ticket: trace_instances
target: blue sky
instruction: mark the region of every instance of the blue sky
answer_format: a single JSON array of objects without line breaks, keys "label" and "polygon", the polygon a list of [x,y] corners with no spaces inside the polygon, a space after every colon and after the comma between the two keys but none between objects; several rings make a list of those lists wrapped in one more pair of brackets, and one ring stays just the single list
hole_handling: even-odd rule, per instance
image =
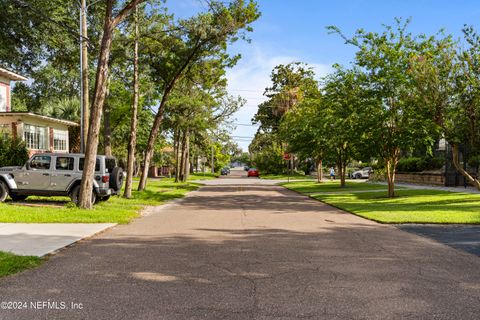
[{"label": "blue sky", "polygon": [[[248,124],[255,113],[257,105],[264,100],[262,93],[270,84],[269,77],[271,71],[276,64],[298,61],[306,62],[314,67],[318,77],[323,76],[331,70],[330,66],[335,63],[347,65],[353,60],[355,52],[353,47],[345,45],[341,38],[336,35],[329,35],[325,28],[329,25],[335,25],[348,35],[352,35],[358,27],[370,31],[382,31],[382,24],[393,24],[395,17],[412,18],[409,30],[414,33],[434,34],[441,28],[457,37],[461,37],[461,30],[464,24],[473,25],[480,31],[480,1],[468,0],[385,0],[381,1],[375,0],[257,0],[263,16],[253,24],[254,32],[250,34],[251,43],[238,42],[229,49],[232,53],[242,53],[242,59],[234,68],[228,71],[229,92],[234,95],[240,95],[247,99],[247,104],[235,116],[237,124]],[[205,7],[203,0],[172,0],[167,2],[168,10],[179,16],[189,16]],[[253,137],[256,127],[242,125],[232,132],[233,136],[246,137]],[[235,138],[240,146],[246,151],[249,143],[248,139]]]}]

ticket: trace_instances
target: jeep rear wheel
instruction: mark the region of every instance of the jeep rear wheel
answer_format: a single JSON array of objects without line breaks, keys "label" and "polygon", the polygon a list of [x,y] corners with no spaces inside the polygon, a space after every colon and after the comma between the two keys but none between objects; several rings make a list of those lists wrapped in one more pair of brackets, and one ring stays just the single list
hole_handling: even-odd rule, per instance
[{"label": "jeep rear wheel", "polygon": [[106,195],[108,196],[98,197],[99,202],[100,201],[108,201],[110,199],[110,195]]},{"label": "jeep rear wheel", "polygon": [[8,195],[8,188],[6,184],[2,181],[0,181],[0,202],[4,202],[6,199]]},{"label": "jeep rear wheel", "polygon": [[[71,201],[77,205],[78,205],[79,201],[80,187],[80,185],[78,185],[74,187],[70,193],[70,195]],[[92,189],[92,201],[91,199],[92,204],[95,204],[97,199],[96,194]]]}]

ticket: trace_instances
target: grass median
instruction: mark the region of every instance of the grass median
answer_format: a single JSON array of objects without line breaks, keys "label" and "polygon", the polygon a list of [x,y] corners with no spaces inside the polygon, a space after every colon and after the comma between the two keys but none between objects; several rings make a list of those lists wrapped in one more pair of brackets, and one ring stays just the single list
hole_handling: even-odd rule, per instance
[{"label": "grass median", "polygon": [[327,181],[320,183],[313,181],[300,181],[280,184],[290,189],[302,193],[308,193],[333,192],[363,191],[374,190],[387,190],[387,186],[381,184],[377,184],[369,183],[364,180],[359,182],[347,181],[346,186],[342,188],[339,181]]},{"label": "grass median", "polygon": [[187,193],[197,189],[199,185],[191,182],[183,183],[174,183],[172,179],[149,179],[146,190],[142,192],[136,191],[138,181],[134,183],[132,195],[133,199],[126,199],[120,196],[113,196],[107,201],[103,201],[96,204],[92,210],[83,210],[75,207],[70,201],[69,197],[30,197],[20,203],[9,201],[0,204],[0,222],[15,223],[113,223],[124,224],[139,216],[140,210],[146,206],[154,206],[163,204],[166,201],[182,197]]},{"label": "grass median", "polygon": [[260,175],[261,180],[262,179],[279,180],[289,180],[287,179],[296,180],[314,180],[315,178],[308,175],[302,175],[296,174],[292,175],[284,174],[266,174],[264,175]]},{"label": "grass median", "polygon": [[22,271],[26,269],[33,268],[37,266],[42,262],[42,258],[31,256],[20,256],[9,253],[3,252],[0,251],[0,277],[3,277],[7,275],[16,273]]},{"label": "grass median", "polygon": [[[473,194],[422,189],[397,189],[395,198],[388,198],[384,186],[366,183],[350,184],[348,188],[342,189],[335,185],[321,184],[316,186],[312,185],[303,185],[297,182],[282,184],[288,188],[303,193],[308,194],[313,198],[362,217],[382,223],[392,223],[397,224],[401,223],[442,224],[480,224],[480,194]],[[314,194],[309,192],[319,192]]]}]

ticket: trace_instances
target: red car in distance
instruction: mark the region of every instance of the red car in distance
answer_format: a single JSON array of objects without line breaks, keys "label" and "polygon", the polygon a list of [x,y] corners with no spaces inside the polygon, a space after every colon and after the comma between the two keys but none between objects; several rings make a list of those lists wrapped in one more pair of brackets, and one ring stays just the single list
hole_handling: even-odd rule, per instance
[{"label": "red car in distance", "polygon": [[247,172],[247,177],[259,177],[259,173],[258,169],[254,168],[250,168]]}]

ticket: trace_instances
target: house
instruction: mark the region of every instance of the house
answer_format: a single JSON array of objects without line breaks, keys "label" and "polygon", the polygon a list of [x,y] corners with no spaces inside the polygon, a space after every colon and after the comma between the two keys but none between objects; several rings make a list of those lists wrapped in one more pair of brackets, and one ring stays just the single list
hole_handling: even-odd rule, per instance
[{"label": "house", "polygon": [[10,85],[11,81],[24,81],[28,79],[5,69],[0,68],[0,133],[4,136],[9,136],[22,139],[26,144],[27,148],[31,154],[42,152],[48,152],[69,153],[69,127],[79,127],[78,123],[49,117],[27,112],[12,112],[11,107],[11,102]]}]

